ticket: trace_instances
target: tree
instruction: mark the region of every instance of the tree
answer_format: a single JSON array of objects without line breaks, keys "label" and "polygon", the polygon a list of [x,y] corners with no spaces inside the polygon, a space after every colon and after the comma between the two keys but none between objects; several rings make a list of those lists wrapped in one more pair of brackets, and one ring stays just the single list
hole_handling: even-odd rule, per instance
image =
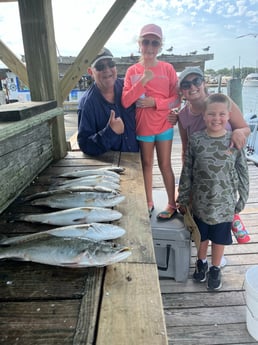
[{"label": "tree", "polygon": [[212,69],[209,69],[205,70],[205,74],[215,76],[221,75],[222,76],[231,76],[235,78],[239,78],[244,79],[248,74],[256,72],[256,69],[253,67],[249,67],[235,68],[234,65],[232,69],[226,68],[220,69],[216,71]]}]

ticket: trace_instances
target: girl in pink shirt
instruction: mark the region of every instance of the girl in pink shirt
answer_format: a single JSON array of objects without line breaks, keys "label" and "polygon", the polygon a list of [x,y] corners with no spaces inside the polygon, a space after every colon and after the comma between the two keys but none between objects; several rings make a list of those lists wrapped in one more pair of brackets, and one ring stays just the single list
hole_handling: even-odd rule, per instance
[{"label": "girl in pink shirt", "polygon": [[157,218],[161,220],[171,219],[176,214],[175,191],[175,179],[171,164],[171,157],[173,134],[173,127],[168,120],[168,116],[172,108],[176,107],[181,103],[177,91],[177,77],[176,72],[172,65],[166,62],[157,60],[157,55],[160,51],[162,44],[162,31],[160,27],[154,24],[147,24],[141,30],[138,43],[141,54],[140,61],[128,68],[125,77],[122,99],[123,106],[127,107],[136,102],[136,134],[139,141],[147,202],[150,216],[154,208],[152,193],[152,176],[154,149],[156,147],[158,162],[168,197],[168,203],[166,209],[158,214]]}]

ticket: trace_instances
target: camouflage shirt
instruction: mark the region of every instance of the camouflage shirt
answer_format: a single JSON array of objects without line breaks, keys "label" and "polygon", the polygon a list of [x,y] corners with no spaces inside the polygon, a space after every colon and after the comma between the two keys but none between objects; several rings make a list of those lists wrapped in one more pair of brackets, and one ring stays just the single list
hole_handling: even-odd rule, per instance
[{"label": "camouflage shirt", "polygon": [[216,138],[208,136],[205,130],[193,134],[189,139],[188,147],[179,183],[179,191],[178,202],[182,205],[189,205],[191,198],[193,214],[208,224],[216,224],[224,222],[231,222],[235,213],[242,211],[248,198],[249,188],[249,179],[248,168],[244,150],[238,150],[235,148],[229,148],[231,140],[231,132],[227,132],[224,136]]}]

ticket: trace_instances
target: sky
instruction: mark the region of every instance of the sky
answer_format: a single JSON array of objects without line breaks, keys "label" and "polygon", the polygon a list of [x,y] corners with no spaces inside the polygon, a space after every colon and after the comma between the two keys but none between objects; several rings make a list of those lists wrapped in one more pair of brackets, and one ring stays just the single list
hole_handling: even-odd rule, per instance
[{"label": "sky", "polygon": [[[128,56],[132,54],[138,55],[138,47],[137,40],[141,27],[146,24],[153,23],[161,26],[164,35],[162,54],[169,54],[168,49],[173,46],[172,54],[178,55],[184,55],[196,50],[198,54],[204,54],[203,48],[210,46],[209,53],[214,53],[214,60],[206,61],[205,69],[212,69],[216,70],[226,68],[258,67],[258,0],[167,0],[137,0],[130,10],[123,19],[105,46],[110,49],[115,57]],[[55,34],[58,54],[62,56],[77,56],[107,12],[115,1],[111,0],[52,0]],[[19,15],[18,2],[0,3],[0,38],[19,59],[24,53]],[[0,59],[0,68],[5,67]]]}]

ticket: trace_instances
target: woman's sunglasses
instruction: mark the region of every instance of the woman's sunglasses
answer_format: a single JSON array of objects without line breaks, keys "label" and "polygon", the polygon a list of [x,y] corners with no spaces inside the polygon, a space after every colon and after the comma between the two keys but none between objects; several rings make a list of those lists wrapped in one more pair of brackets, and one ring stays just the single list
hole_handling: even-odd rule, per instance
[{"label": "woman's sunglasses", "polygon": [[157,40],[155,40],[143,39],[141,42],[142,45],[146,47],[150,45],[153,47],[159,47],[161,44],[161,42]]},{"label": "woman's sunglasses", "polygon": [[193,85],[197,87],[199,87],[202,83],[204,80],[204,78],[202,77],[197,77],[193,79],[194,80],[188,81],[189,80],[183,81],[181,83],[180,88],[184,90],[188,90],[192,87],[190,86]]},{"label": "woman's sunglasses", "polygon": [[104,63],[99,62],[94,66],[96,70],[100,72],[101,71],[105,70],[107,68],[112,68],[116,66],[116,64],[113,60],[109,60],[106,64]]}]

